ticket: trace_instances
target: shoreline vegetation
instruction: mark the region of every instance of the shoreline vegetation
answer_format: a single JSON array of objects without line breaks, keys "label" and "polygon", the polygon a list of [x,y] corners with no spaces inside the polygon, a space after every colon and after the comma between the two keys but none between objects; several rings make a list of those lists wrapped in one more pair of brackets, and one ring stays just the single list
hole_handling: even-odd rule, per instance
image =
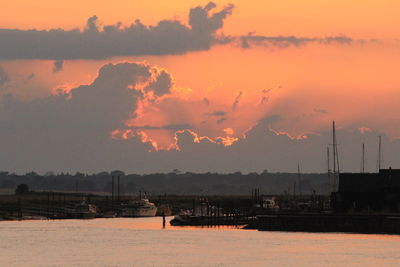
[{"label": "shoreline vegetation", "polygon": [[[231,174],[205,173],[201,174],[173,172],[168,174],[126,175],[118,170],[113,172],[90,175],[78,173],[74,175],[66,174],[49,174],[42,176],[32,172],[22,175],[0,172],[0,185],[2,192],[7,194],[0,194],[0,220],[87,219],[124,217],[124,207],[143,197],[158,207],[158,216],[166,216],[175,215],[170,225],[212,227],[228,225],[249,229],[255,229],[267,231],[332,232],[348,232],[400,234],[400,223],[399,206],[393,194],[381,194],[360,184],[363,190],[371,191],[368,199],[364,199],[363,195],[353,188],[351,181],[358,178],[361,174],[347,174],[346,182],[339,188],[339,192],[331,193],[327,174],[259,173],[243,174],[239,172]],[[371,179],[380,181],[385,185],[381,176],[387,173],[395,175],[395,171],[382,169],[379,174],[362,174],[365,183]],[[11,185],[15,186],[13,195]]]},{"label": "shoreline vegetation", "polygon": [[[330,205],[331,197],[327,195],[295,195],[291,194],[271,195],[260,195],[258,189],[253,189],[250,195],[232,195],[228,196],[214,195],[205,196],[193,195],[151,195],[148,199],[161,209],[157,216],[168,216],[175,215],[171,221],[171,225],[209,227],[232,226],[243,229],[254,229],[262,231],[328,232],[342,232],[380,234],[400,234],[400,217],[398,213],[392,213],[388,211],[373,212],[364,210],[359,211],[351,210],[345,213],[336,213]],[[29,192],[12,195],[0,195],[0,221],[46,220],[83,219],[89,219],[84,217],[75,217],[72,209],[84,201],[97,207],[97,214],[91,218],[114,218],[123,217],[120,212],[123,204],[135,199],[139,199],[139,195],[101,195],[81,193],[49,192]],[[266,200],[274,199],[276,206],[268,206]],[[168,214],[163,212],[169,210]]]},{"label": "shoreline vegetation", "polygon": [[263,194],[275,195],[279,194],[292,193],[294,189],[304,194],[322,194],[320,195],[330,194],[329,187],[329,181],[327,173],[311,173],[301,174],[300,179],[301,186],[299,187],[299,173],[270,173],[266,170],[261,173],[253,173],[243,174],[239,172],[225,174],[217,173],[197,173],[187,172],[183,173],[178,170],[175,170],[169,173],[140,174],[126,174],[121,171],[103,172],[95,174],[87,174],[78,172],[74,174],[64,173],[55,174],[51,172],[42,175],[32,172],[22,175],[6,172],[0,172],[0,194],[13,194],[16,187],[20,184],[27,184],[31,191],[40,192],[49,192],[54,191],[61,192],[90,193],[104,195],[110,194],[112,189],[112,175],[116,178],[120,176],[120,186],[121,194],[126,195],[130,195],[135,194],[140,191],[149,193],[153,195],[160,195],[164,194],[173,195],[246,195],[250,193],[253,188],[259,188]]}]

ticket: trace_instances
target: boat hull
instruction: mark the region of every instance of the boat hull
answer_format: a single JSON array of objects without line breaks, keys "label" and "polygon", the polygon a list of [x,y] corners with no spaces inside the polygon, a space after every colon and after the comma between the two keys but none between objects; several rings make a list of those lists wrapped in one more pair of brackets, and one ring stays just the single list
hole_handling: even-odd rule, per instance
[{"label": "boat hull", "polygon": [[156,216],[157,208],[154,203],[149,202],[148,198],[143,198],[137,201],[131,201],[131,202],[127,204],[122,206],[120,213],[120,216],[125,217],[152,217]]},{"label": "boat hull", "polygon": [[121,215],[123,217],[152,217],[156,216],[157,208],[155,207],[151,207],[153,208],[143,209],[133,209],[135,208],[130,209],[126,209],[122,210]]},{"label": "boat hull", "polygon": [[72,217],[75,219],[94,219],[96,217],[96,213],[90,212],[74,212],[76,213],[72,213]]}]

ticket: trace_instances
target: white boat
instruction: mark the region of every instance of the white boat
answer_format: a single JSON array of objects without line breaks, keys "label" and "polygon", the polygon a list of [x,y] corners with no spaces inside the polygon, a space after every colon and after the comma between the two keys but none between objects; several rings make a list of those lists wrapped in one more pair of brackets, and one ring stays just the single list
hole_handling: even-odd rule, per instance
[{"label": "white boat", "polygon": [[83,200],[80,204],[76,205],[74,209],[71,212],[72,217],[78,219],[90,219],[95,218],[97,214],[97,210],[96,206],[87,203],[86,200]]},{"label": "white boat", "polygon": [[154,203],[150,202],[147,198],[141,198],[140,200],[132,201],[131,201],[127,204],[123,205],[121,209],[121,216],[124,217],[152,217],[156,216],[157,208]]},{"label": "white boat", "polygon": [[279,205],[277,204],[276,197],[272,197],[264,196],[262,199],[262,208],[272,210],[279,210]]}]

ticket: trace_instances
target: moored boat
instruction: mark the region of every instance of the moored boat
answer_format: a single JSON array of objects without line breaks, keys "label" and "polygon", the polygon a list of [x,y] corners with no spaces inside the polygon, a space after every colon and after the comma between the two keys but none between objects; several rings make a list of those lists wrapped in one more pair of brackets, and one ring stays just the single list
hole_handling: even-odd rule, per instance
[{"label": "moored boat", "polygon": [[126,204],[122,205],[121,210],[121,216],[124,217],[153,217],[156,215],[157,209],[156,205],[148,200],[147,198],[142,198],[139,200],[131,201]]},{"label": "moored boat", "polygon": [[70,213],[71,216],[76,219],[92,219],[96,217],[97,213],[97,207],[94,205],[87,203],[86,200],[83,200],[82,202],[75,206],[75,207]]}]

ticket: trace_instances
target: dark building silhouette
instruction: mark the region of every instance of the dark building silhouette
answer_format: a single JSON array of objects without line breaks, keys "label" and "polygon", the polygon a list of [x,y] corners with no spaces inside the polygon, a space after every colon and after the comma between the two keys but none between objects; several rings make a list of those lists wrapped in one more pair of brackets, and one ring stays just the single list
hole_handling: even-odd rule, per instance
[{"label": "dark building silhouette", "polygon": [[338,192],[332,193],[332,202],[334,210],[341,212],[357,211],[378,212],[400,212],[400,169],[390,169],[382,169],[377,173],[341,173],[339,179],[339,185]]}]

